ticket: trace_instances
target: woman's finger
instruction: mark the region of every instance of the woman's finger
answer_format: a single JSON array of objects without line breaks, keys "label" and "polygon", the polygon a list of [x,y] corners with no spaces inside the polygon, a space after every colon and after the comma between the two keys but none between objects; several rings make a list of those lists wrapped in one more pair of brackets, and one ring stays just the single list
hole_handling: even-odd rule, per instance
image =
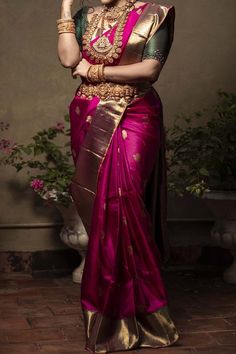
[{"label": "woman's finger", "polygon": [[76,69],[73,73],[73,75],[79,75],[79,71],[77,70]]}]

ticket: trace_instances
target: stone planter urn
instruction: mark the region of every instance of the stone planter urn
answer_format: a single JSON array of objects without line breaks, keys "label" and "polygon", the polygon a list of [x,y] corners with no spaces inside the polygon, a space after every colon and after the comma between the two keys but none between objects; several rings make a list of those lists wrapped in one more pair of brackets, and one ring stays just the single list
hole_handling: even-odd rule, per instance
[{"label": "stone planter urn", "polygon": [[82,258],[80,265],[73,271],[72,276],[73,282],[77,283],[81,283],[87,249],[88,241],[88,236],[81,219],[77,211],[73,202],[72,202],[68,208],[61,205],[56,205],[61,214],[64,222],[64,225],[60,232],[60,237],[63,242],[68,246],[78,251],[78,252]]},{"label": "stone planter urn", "polygon": [[236,284],[236,191],[211,191],[205,193],[203,197],[210,210],[211,210],[215,218],[215,223],[211,231],[211,240],[214,245],[229,249],[234,258],[232,265],[224,272],[224,280],[228,283]]}]

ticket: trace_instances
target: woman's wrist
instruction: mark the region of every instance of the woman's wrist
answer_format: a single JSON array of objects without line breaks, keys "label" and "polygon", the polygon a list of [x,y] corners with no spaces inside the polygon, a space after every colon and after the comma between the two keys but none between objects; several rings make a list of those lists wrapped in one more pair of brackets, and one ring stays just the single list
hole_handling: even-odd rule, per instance
[{"label": "woman's wrist", "polygon": [[61,11],[61,18],[68,19],[72,18],[71,6],[66,5],[68,4],[63,4],[62,2]]}]

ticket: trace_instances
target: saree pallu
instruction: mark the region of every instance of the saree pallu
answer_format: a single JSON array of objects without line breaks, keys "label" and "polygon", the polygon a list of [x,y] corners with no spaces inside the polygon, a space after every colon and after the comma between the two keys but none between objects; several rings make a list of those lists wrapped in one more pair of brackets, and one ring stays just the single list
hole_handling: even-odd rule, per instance
[{"label": "saree pallu", "polygon": [[[72,154],[77,167],[71,186],[71,193],[79,213],[89,236],[88,246],[81,286],[81,302],[84,318],[87,350],[99,353],[133,349],[140,347],[161,347],[173,344],[178,338],[178,333],[168,313],[168,296],[162,279],[160,262],[161,254],[153,235],[153,222],[152,217],[145,204],[145,195],[147,187],[156,175],[155,170],[159,168],[164,146],[163,115],[161,99],[154,88],[150,87],[137,97],[128,102],[122,96],[119,100],[108,99],[104,100],[97,96],[89,98],[76,94],[70,106]],[[153,31],[167,16],[174,16],[173,8],[162,7],[148,3],[139,7],[143,10],[140,15],[135,11],[131,11],[124,36],[123,55],[113,65],[127,64],[139,61],[144,46]],[[150,26],[150,16],[158,10],[163,10],[162,17],[153,16],[152,26]],[[86,54],[82,50],[82,54],[87,60]],[[160,175],[164,176],[163,171],[158,171]]]}]

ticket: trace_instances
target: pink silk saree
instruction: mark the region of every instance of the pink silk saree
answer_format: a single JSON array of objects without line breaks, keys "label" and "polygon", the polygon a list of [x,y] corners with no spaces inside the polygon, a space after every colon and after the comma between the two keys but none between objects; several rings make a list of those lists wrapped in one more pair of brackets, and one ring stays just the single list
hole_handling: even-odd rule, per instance
[{"label": "pink silk saree", "polygon": [[[153,234],[153,217],[145,204],[145,195],[148,185],[158,178],[158,185],[150,191],[158,197],[151,195],[152,203],[160,206],[158,229],[164,231],[160,225],[165,214],[161,208],[166,206],[156,202],[166,195],[160,185],[165,186],[165,168],[163,164],[164,136],[162,105],[159,95],[151,85],[144,94],[128,103],[122,98],[118,101],[101,99],[97,96],[89,98],[77,95],[77,91],[70,105],[71,131],[71,144],[74,161],[76,165],[76,172],[71,184],[71,194],[89,236],[89,241],[81,287],[81,304],[84,318],[86,338],[86,350],[99,353],[134,349],[140,347],[151,347],[156,348],[170,345],[177,341],[178,333],[168,313],[168,300],[160,269],[161,253]],[[121,57],[110,65],[131,64],[140,60],[145,42],[167,17],[173,32],[174,8],[146,3],[137,9],[131,11],[124,31]],[[115,28],[106,32],[112,42]],[[82,50],[82,56],[92,63],[91,59]]]}]

